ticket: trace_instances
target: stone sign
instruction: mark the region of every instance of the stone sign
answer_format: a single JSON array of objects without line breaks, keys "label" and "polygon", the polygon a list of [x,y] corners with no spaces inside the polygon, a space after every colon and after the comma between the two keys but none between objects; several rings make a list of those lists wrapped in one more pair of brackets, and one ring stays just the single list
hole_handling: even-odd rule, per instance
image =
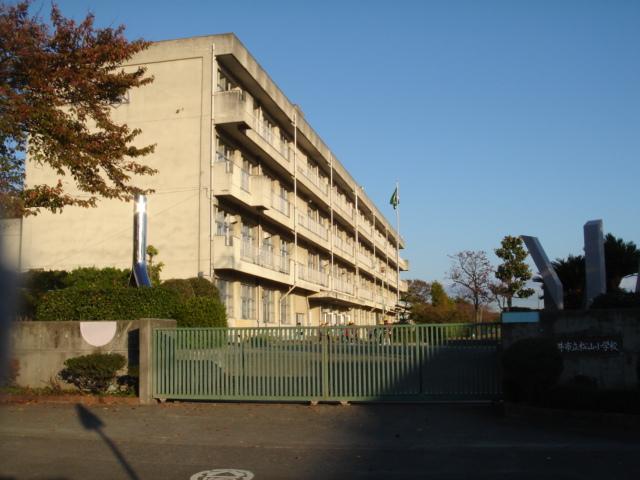
[{"label": "stone sign", "polygon": [[617,354],[622,353],[622,339],[619,337],[564,337],[558,339],[557,344],[561,353],[576,354]]}]

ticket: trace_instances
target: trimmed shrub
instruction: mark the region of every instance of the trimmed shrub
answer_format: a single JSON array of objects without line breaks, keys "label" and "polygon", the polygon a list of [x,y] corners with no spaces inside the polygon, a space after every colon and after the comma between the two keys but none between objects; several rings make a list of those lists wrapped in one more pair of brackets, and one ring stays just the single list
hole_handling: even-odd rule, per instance
[{"label": "trimmed shrub", "polygon": [[109,267],[105,268],[88,267],[84,268],[77,268],[68,273],[64,282],[67,288],[88,288],[101,289],[124,288],[128,287],[131,273],[131,269],[121,269]]},{"label": "trimmed shrub", "polygon": [[187,279],[191,286],[196,297],[211,297],[215,298],[219,300],[219,294],[218,290],[214,284],[210,281],[205,278],[201,277],[195,277]]},{"label": "trimmed shrub", "polygon": [[170,279],[163,282],[160,286],[161,289],[167,290],[173,292],[178,295],[181,301],[185,301],[196,296],[190,281],[185,279]]},{"label": "trimmed shrub", "polygon": [[623,308],[640,308],[640,293],[619,291],[602,294],[596,297],[593,301],[590,308],[594,309]]},{"label": "trimmed shrub", "polygon": [[200,297],[194,297],[187,300],[181,304],[177,312],[176,318],[178,327],[227,327],[226,312],[224,306],[214,298]]},{"label": "trimmed shrub", "polygon": [[106,393],[109,388],[113,385],[118,371],[122,369],[126,363],[125,357],[119,354],[103,354],[97,353],[88,355],[71,358],[64,362],[65,368],[61,371],[59,375],[61,379],[76,386],[80,391],[95,393]]},{"label": "trimmed shrub", "polygon": [[205,278],[201,277],[193,277],[186,279],[170,279],[165,281],[160,285],[161,287],[175,292],[180,296],[181,300],[185,301],[191,298],[198,297],[207,297],[219,300],[219,292],[213,283]]},{"label": "trimmed shrub", "polygon": [[38,307],[44,295],[51,291],[69,288],[97,288],[101,289],[114,288],[127,288],[131,270],[126,269],[89,267],[87,268],[77,268],[70,272],[59,270],[42,271],[38,270],[31,270],[25,273],[22,278],[22,288],[20,295],[18,317],[35,319]]},{"label": "trimmed shrub", "polygon": [[49,291],[66,288],[66,278],[69,272],[58,270],[45,271],[35,270],[29,270],[22,275],[21,281],[22,287],[20,291],[20,297],[18,301],[18,317],[34,319],[36,313],[37,307],[43,295]]},{"label": "trimmed shrub", "polygon": [[527,338],[517,341],[504,351],[502,355],[502,362],[504,377],[504,392],[507,399],[518,402],[523,401],[538,404],[557,382],[563,370],[563,360],[557,345],[553,340],[545,338]]},{"label": "trimmed shrub", "polygon": [[180,299],[176,293],[165,289],[155,288],[130,288],[96,289],[69,288],[61,290],[56,290],[46,293],[38,306],[36,316],[37,320],[52,321],[79,320],[129,320],[141,318],[174,318],[180,306]]}]

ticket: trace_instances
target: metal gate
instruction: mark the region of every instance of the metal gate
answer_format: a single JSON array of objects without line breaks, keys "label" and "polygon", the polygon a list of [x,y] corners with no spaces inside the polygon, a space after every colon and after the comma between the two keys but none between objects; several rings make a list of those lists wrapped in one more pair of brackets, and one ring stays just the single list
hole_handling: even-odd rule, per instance
[{"label": "metal gate", "polygon": [[153,350],[153,396],[162,399],[351,401],[489,400],[501,397],[501,387],[498,360],[500,324],[434,324],[432,325],[242,328],[184,328],[155,330]]}]

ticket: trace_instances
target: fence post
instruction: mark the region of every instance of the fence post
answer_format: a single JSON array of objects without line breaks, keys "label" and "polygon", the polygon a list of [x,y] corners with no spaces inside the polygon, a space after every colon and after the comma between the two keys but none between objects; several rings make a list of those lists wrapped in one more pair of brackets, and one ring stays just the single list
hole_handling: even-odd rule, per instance
[{"label": "fence post", "polygon": [[140,319],[139,334],[139,402],[144,405],[153,403],[153,370],[154,366],[153,361],[153,330],[156,328],[176,328],[176,321],[167,319],[152,319],[147,318]]},{"label": "fence post", "polygon": [[321,337],[322,338],[321,345],[322,352],[321,357],[322,385],[322,398],[329,399],[329,372],[328,337],[328,329],[320,327]]}]

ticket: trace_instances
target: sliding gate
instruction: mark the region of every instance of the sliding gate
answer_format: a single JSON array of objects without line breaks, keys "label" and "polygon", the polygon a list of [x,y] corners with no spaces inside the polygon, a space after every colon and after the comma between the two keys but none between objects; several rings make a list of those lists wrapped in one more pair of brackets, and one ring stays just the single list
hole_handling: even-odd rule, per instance
[{"label": "sliding gate", "polygon": [[249,328],[187,328],[155,330],[153,352],[153,397],[164,399],[243,400],[337,400],[366,401],[489,400],[499,398],[501,393],[498,359],[500,324],[438,324],[431,325]]}]

